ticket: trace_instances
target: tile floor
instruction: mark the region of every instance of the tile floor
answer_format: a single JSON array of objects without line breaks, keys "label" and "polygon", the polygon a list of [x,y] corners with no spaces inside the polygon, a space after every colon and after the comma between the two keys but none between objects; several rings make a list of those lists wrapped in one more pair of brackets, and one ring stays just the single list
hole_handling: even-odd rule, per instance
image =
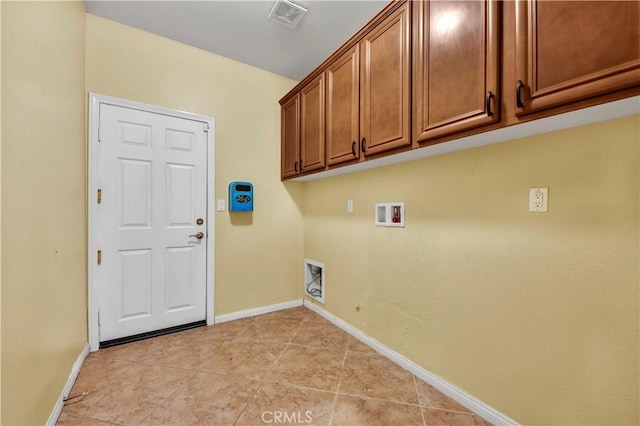
[{"label": "tile floor", "polygon": [[98,351],[89,355],[59,419],[58,425],[99,425],[110,424],[137,425],[186,424],[225,425],[298,424],[368,425],[489,425],[485,421],[305,307],[300,307],[163,336]]}]

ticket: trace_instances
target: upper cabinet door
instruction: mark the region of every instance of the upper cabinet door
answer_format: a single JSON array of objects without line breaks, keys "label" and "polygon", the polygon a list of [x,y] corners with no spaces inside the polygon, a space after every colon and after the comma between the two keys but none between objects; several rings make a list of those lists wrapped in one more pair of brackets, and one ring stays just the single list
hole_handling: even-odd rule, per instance
[{"label": "upper cabinet door", "polygon": [[325,167],[325,125],[324,84],[324,75],[321,74],[302,89],[300,93],[301,115],[301,159],[300,168],[301,172],[305,172],[320,169]]},{"label": "upper cabinet door", "polygon": [[419,1],[414,3],[413,40],[413,92],[414,142],[419,143],[442,136],[499,121],[500,117],[500,96],[498,83],[499,55],[498,49],[499,19],[497,1]]},{"label": "upper cabinet door", "polygon": [[355,46],[330,65],[325,72],[327,81],[326,98],[326,113],[328,164],[332,165],[353,160],[360,157],[359,137],[359,100],[358,47]]},{"label": "upper cabinet door", "polygon": [[517,86],[516,101],[519,115],[564,104],[640,84],[640,1],[541,1],[529,0],[516,2],[516,80],[512,83]]},{"label": "upper cabinet door", "polygon": [[294,176],[299,173],[299,162],[300,130],[299,126],[300,122],[299,96],[298,94],[281,106],[281,174],[282,178]]},{"label": "upper cabinet door", "polygon": [[360,144],[364,151],[364,155],[374,154],[396,148],[410,145],[410,6],[412,2],[407,2],[385,19],[367,34],[360,43],[360,71],[361,75],[360,112]]}]

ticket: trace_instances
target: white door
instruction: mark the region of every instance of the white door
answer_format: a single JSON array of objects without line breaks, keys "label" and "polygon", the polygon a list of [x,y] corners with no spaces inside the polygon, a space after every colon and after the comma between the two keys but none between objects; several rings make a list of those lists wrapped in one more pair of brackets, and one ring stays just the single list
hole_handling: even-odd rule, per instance
[{"label": "white door", "polygon": [[97,183],[102,195],[97,210],[98,229],[97,246],[101,251],[101,262],[97,268],[100,342],[203,320],[206,316],[207,144],[206,123],[130,108],[100,103]]}]

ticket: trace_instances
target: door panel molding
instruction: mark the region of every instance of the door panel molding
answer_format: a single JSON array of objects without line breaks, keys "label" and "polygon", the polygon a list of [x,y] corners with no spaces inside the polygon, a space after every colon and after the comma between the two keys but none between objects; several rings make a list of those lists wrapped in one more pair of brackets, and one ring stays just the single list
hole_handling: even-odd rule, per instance
[{"label": "door panel molding", "polygon": [[[90,351],[97,351],[100,343],[99,328],[99,292],[97,278],[98,265],[97,254],[100,249],[98,245],[98,203],[96,198],[98,189],[98,146],[100,134],[99,123],[100,105],[109,105],[200,122],[207,131],[206,136],[207,155],[206,168],[207,215],[206,264],[206,320],[209,325],[214,324],[214,316],[215,216],[215,197],[212,192],[215,187],[215,123],[214,118],[200,115],[103,95],[89,92],[88,163],[87,175],[88,179],[88,256],[87,260],[88,272],[88,334]],[[172,144],[174,150],[190,151],[190,142],[176,134]],[[145,130],[130,128],[131,143],[138,143],[138,136]]]}]

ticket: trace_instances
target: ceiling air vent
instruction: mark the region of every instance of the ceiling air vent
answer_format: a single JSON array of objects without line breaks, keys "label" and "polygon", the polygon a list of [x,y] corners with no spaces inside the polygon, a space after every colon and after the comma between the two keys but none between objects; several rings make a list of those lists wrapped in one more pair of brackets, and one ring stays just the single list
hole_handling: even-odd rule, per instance
[{"label": "ceiling air vent", "polygon": [[295,28],[300,22],[308,10],[288,0],[276,0],[276,1],[268,17],[270,19],[290,28]]}]

